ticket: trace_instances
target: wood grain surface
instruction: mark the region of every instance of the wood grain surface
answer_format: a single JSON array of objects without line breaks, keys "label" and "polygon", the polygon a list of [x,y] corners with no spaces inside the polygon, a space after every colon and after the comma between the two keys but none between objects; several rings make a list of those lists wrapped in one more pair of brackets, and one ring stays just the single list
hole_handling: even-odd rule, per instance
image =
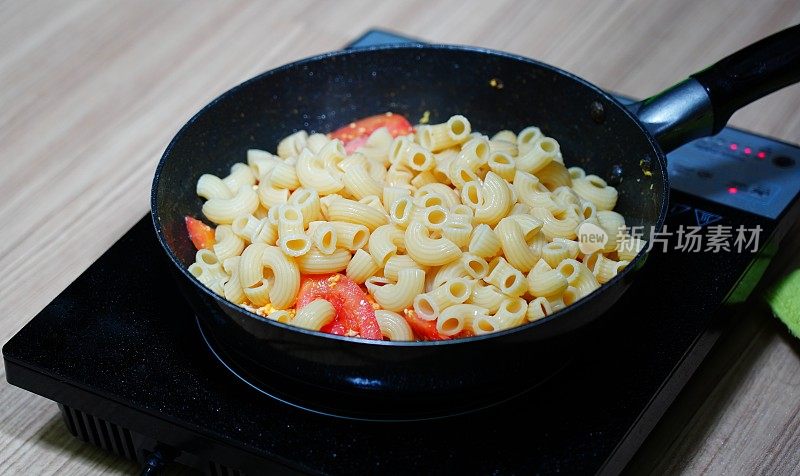
[{"label": "wood grain surface", "polygon": [[[434,42],[481,45],[529,56],[562,67],[606,88],[639,97],[654,93],[734,50],[800,20],[800,0],[740,0],[464,1],[220,1],[0,0],[0,340],[4,343],[148,211],[148,195],[155,164],[172,135],[195,111],[223,91],[257,73],[301,57],[337,48],[372,26],[388,28]],[[631,466],[632,472],[800,473],[800,354],[797,343],[754,300],[747,320],[737,330],[745,348],[720,371],[705,379],[707,390],[694,390],[696,405],[682,397],[666,420],[685,418],[677,438],[659,428]],[[62,425],[55,404],[7,384],[0,369],[0,474],[132,474],[136,466],[73,440]],[[800,89],[796,85],[736,113],[731,124],[794,142],[800,141]],[[800,232],[793,232],[782,265],[769,279],[799,265]],[[725,361],[723,347],[710,360]]]}]

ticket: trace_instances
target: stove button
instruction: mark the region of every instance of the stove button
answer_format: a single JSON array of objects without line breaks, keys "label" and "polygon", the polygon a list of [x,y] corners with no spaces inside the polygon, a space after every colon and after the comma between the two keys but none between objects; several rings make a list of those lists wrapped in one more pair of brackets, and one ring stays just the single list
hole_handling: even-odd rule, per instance
[{"label": "stove button", "polygon": [[749,193],[759,199],[764,200],[768,199],[772,195],[772,190],[768,186],[762,185],[756,185],[750,188]]},{"label": "stove button", "polygon": [[790,167],[795,165],[795,161],[793,158],[786,156],[780,155],[773,158],[772,161],[776,166],[785,168]]}]

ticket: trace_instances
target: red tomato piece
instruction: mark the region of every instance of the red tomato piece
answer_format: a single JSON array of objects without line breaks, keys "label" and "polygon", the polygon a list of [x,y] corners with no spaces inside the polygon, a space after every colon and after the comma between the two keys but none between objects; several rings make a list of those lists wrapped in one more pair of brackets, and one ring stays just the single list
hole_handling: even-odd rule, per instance
[{"label": "red tomato piece", "polygon": [[436,327],[436,321],[429,321],[422,319],[417,316],[415,311],[406,309],[402,314],[412,329],[412,330],[417,338],[424,341],[441,340],[446,340],[450,338],[440,335]]},{"label": "red tomato piece", "polygon": [[189,216],[185,216],[185,223],[189,237],[193,243],[197,250],[204,249],[211,249],[215,242],[215,234],[213,229],[201,221]]},{"label": "red tomato piece", "polygon": [[320,275],[305,276],[302,281],[297,300],[296,308],[299,310],[316,299],[324,299],[330,302],[336,311],[336,316],[333,322],[320,329],[324,332],[339,335],[347,335],[355,332],[362,338],[379,340],[383,339],[375,314],[374,308],[370,302],[366,293],[354,282],[342,274],[334,274],[318,276]]},{"label": "red tomato piece", "polygon": [[340,139],[345,145],[345,150],[349,153],[351,153],[364,144],[371,133],[382,127],[386,127],[393,137],[410,134],[413,130],[412,126],[404,116],[388,112],[383,114],[367,117],[351,123],[329,134],[332,139]]}]

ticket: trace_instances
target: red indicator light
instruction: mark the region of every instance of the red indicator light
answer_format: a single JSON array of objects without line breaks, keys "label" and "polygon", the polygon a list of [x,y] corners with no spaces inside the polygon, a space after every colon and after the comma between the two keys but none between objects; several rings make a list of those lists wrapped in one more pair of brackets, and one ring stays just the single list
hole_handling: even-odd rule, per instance
[{"label": "red indicator light", "polygon": [[746,147],[744,148],[744,152],[746,155],[750,155],[752,153],[752,149],[750,147]]},{"label": "red indicator light", "polygon": [[728,187],[727,191],[728,191],[729,194],[735,194],[738,192],[738,188],[736,187]]},{"label": "red indicator light", "polygon": [[731,143],[729,146],[730,150],[736,151],[737,149],[738,151],[738,144],[734,143]]},{"label": "red indicator light", "polygon": [[760,159],[765,159],[766,157],[766,152],[762,151],[760,151],[757,153],[757,157]]}]

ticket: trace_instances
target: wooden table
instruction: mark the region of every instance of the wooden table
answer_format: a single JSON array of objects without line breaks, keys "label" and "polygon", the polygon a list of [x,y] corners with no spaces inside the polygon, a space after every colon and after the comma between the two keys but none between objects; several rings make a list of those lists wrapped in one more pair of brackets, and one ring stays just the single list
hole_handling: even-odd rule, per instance
[{"label": "wooden table", "polygon": [[[590,2],[464,1],[331,2],[296,0],[278,2],[83,1],[15,1],[0,1],[0,224],[0,342],[5,342],[147,212],[151,176],[159,156],[180,125],[209,100],[247,77],[295,59],[338,47],[372,26],[386,27],[431,41],[480,45],[530,56],[569,70],[608,89],[639,97],[654,93],[743,45],[800,21],[800,0],[746,0],[594,1]],[[748,320],[737,331],[746,348],[720,372],[701,368],[708,390],[694,381],[668,415],[667,421],[687,420],[678,438],[659,428],[631,466],[638,471],[800,473],[800,348],[755,300]],[[55,404],[0,382],[0,473],[86,474],[135,472],[135,466],[73,440],[59,420]],[[800,89],[795,86],[769,97],[735,115],[731,124],[794,142],[800,139]],[[781,267],[772,271],[770,279],[799,264],[800,232],[793,232]],[[725,360],[724,348],[713,355],[711,361]],[[701,404],[690,404],[688,394]]]}]

